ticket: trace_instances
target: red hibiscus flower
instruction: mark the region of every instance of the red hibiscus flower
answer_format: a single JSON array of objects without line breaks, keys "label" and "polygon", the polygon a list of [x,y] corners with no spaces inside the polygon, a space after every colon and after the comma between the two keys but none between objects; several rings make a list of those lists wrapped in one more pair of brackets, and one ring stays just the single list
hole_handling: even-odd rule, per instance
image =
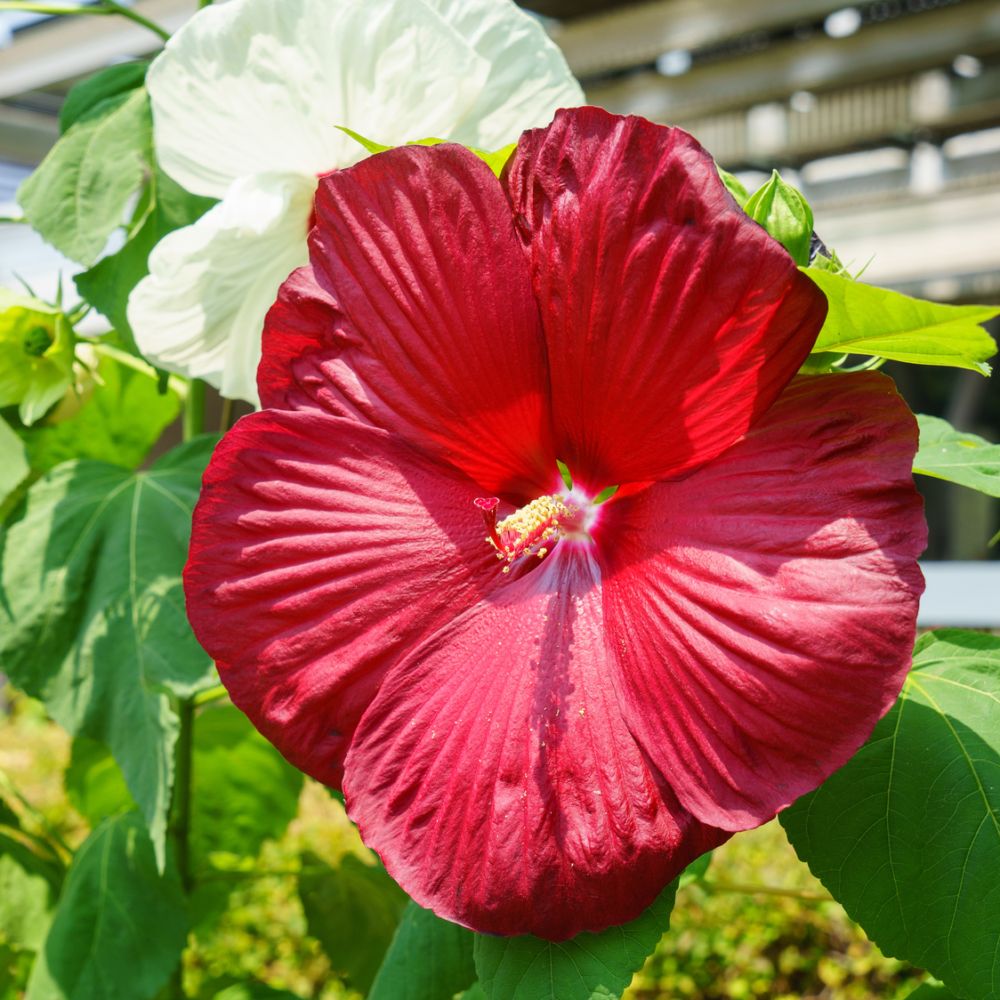
[{"label": "red hibiscus flower", "polygon": [[[502,180],[461,146],[397,148],[320,180],[309,264],[289,277],[268,317],[258,383],[264,410],[240,421],[215,452],[196,513],[186,584],[191,622],[237,704],[293,763],[325,783],[343,787],[349,813],[392,874],[419,904],[481,931],[560,938],[634,918],[689,861],[731,834],[767,820],[850,758],[897,695],[910,660],[925,530],[910,470],[917,429],[889,379],[875,373],[795,377],[824,319],[825,299],[776,242],[739,210],[718,179],[712,160],[687,133],[581,108],[523,136]],[[575,486],[563,486],[556,459],[567,463]],[[610,485],[620,490],[601,505],[592,499]]]}]

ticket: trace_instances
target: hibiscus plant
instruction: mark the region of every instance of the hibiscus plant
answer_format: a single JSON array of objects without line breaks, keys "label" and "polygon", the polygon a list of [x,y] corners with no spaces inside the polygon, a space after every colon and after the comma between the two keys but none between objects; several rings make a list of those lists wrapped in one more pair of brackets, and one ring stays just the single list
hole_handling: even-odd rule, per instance
[{"label": "hibiscus plant", "polygon": [[[75,85],[62,110],[59,141],[18,193],[24,221],[77,265],[74,302],[0,291],[0,669],[74,738],[64,787],[91,832],[74,844],[0,771],[0,940],[31,959],[28,999],[185,996],[182,952],[226,910],[228,885],[295,816],[304,773],[331,789],[371,850],[367,862],[299,874],[306,916],[351,987],[376,1000],[586,1000],[619,996],[666,931],[680,879],[702,878],[714,847],[777,816],[799,856],[879,947],[940,979],[927,995],[986,998],[1000,992],[1000,638],[976,631],[916,631],[926,530],[915,471],[1000,497],[1000,447],[910,411],[881,367],[885,361],[970,368],[987,376],[995,345],[981,325],[1000,308],[935,305],[857,281],[816,234],[810,205],[777,174],[751,195],[685,131],[590,107],[541,25],[504,0],[234,0],[201,8],[150,61],[117,64]],[[60,13],[126,16],[167,37],[132,8],[103,0]],[[225,398],[221,426],[206,424],[206,383]],[[253,983],[232,996],[287,996]]]}]

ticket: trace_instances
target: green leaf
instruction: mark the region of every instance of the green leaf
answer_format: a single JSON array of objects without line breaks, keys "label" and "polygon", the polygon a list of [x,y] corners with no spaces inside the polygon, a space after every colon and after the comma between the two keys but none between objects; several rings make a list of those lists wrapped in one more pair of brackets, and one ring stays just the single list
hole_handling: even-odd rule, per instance
[{"label": "green leaf", "polygon": [[[494,174],[498,177],[517,146],[516,141],[493,151],[489,151],[469,146],[465,147],[486,163]],[[368,153],[372,155],[386,151],[396,147],[382,144],[367,138],[345,126],[337,126],[338,129],[360,144]],[[432,146],[452,141],[436,137],[428,137],[409,141],[405,145]]]},{"label": "green leaf", "polygon": [[912,671],[894,708],[881,720],[870,739],[847,765],[781,815],[781,820],[799,856],[884,953],[925,968],[962,997],[995,997],[1000,985],[1000,886],[996,876],[1000,865],[1000,637],[958,630],[944,630],[924,635],[917,643]]},{"label": "green leaf", "polygon": [[85,265],[91,265],[103,249],[111,232],[122,225],[127,204],[146,176],[151,139],[151,118],[147,94],[143,88],[107,98],[92,108],[61,137],[36,170],[19,188],[17,198],[27,220],[47,241],[67,256]]},{"label": "green leaf", "polygon": [[29,474],[30,468],[26,456],[24,445],[20,438],[1,417],[0,420],[0,519],[9,506],[7,502],[18,490]]},{"label": "green leaf", "polygon": [[196,886],[190,901],[192,919],[202,925],[209,924],[223,912],[232,884],[220,879],[199,879],[199,875],[213,870],[213,854],[231,855],[240,859],[256,857],[266,839],[280,837],[297,813],[304,775],[293,767],[256,731],[246,717],[232,705],[218,705],[204,709],[195,717],[191,796],[190,851]]},{"label": "green leaf", "polygon": [[681,888],[695,881],[701,880],[707,872],[710,866],[712,859],[712,852],[709,851],[698,858],[686,867],[679,877],[678,888]]},{"label": "green leaf", "polygon": [[[408,898],[379,865],[367,864],[353,854],[344,855],[336,869],[324,866],[320,858],[307,852],[303,857],[304,870],[299,880],[299,893],[305,914],[309,933],[320,941],[333,967],[348,980],[351,986],[366,994],[393,938]],[[409,969],[407,975],[420,976],[419,970]]]},{"label": "green leaf", "polygon": [[25,424],[31,424],[41,419],[67,392],[73,379],[75,336],[70,322],[60,309],[28,295],[0,288],[0,407],[19,404],[18,418]]},{"label": "green leaf", "polygon": [[186,621],[180,575],[186,558],[191,513],[214,438],[201,438],[175,449],[143,473],[88,460],[62,464],[30,487],[21,519],[9,525],[3,535],[2,591],[0,595],[0,659],[12,683],[44,702],[51,716],[73,735],[85,735],[107,744],[121,767],[130,791],[148,823],[161,861],[178,724],[167,693],[186,698],[214,677],[210,661],[198,645]]},{"label": "green leaf", "polygon": [[480,982],[489,1000],[617,1000],[668,928],[677,888],[677,881],[671,883],[639,918],[627,924],[609,929],[599,934],[583,933],[568,941],[551,942],[529,936],[505,938],[476,935],[475,960]]},{"label": "green leaf", "polygon": [[926,415],[917,415],[920,434],[920,445],[913,464],[913,472],[960,484],[994,497],[1000,497],[1000,445],[993,444],[974,434],[958,431],[943,419]]},{"label": "green leaf", "polygon": [[763,226],[771,236],[783,245],[798,265],[805,265],[809,263],[810,246],[813,229],[813,214],[806,200],[797,189],[783,181],[777,171],[773,171],[771,178],[748,199],[743,206],[746,214]]},{"label": "green leaf", "polygon": [[109,321],[130,351],[138,353],[127,317],[127,304],[129,296],[139,281],[148,274],[148,257],[155,245],[168,233],[194,222],[216,203],[215,199],[192,195],[173,181],[157,167],[153,172],[149,192],[151,205],[142,223],[117,253],[103,258],[90,269],[75,276],[74,281],[80,295]]},{"label": "green leaf", "polygon": [[937,983],[924,983],[918,987],[915,991],[907,995],[906,1000],[959,1000],[959,998],[946,987]]},{"label": "green leaf", "polygon": [[51,918],[51,910],[59,888],[58,878],[51,864],[38,857],[25,845],[11,837],[0,835],[0,936],[19,947],[34,951],[40,947],[45,937]]},{"label": "green leaf", "polygon": [[105,100],[142,87],[149,64],[147,60],[113,65],[96,73],[73,86],[69,91],[59,113],[59,128],[61,133],[65,133],[75,123],[94,109]]},{"label": "green leaf", "polygon": [[750,196],[746,188],[743,184],[736,176],[716,165],[716,168],[723,183],[727,189],[741,207],[745,207]]},{"label": "green leaf", "polygon": [[992,369],[984,362],[996,353],[997,347],[991,336],[979,325],[1000,314],[999,307],[940,305],[862,283],[821,268],[809,267],[803,270],[821,289],[828,299],[829,311],[813,351],[870,355],[910,363],[968,368],[988,375]]},{"label": "green leaf", "polygon": [[119,767],[106,747],[97,741],[81,736],[73,740],[70,762],[63,776],[64,788],[71,805],[94,827],[106,818],[133,811],[136,807]]},{"label": "green leaf", "polygon": [[493,151],[482,150],[474,147],[467,147],[488,165],[493,173],[498,177],[502,174],[503,169],[517,147],[517,143],[515,142]]},{"label": "green leaf", "polygon": [[186,920],[179,880],[171,864],[162,876],[158,872],[152,845],[140,819],[131,814],[107,820],[94,830],[76,854],[43,949],[33,970],[25,1000],[85,1000],[115,997],[143,1000],[153,997],[166,982],[178,962],[186,940]]},{"label": "green leaf", "polygon": [[166,427],[176,419],[180,411],[180,400],[175,392],[159,393],[155,370],[142,363],[124,365],[110,356],[101,356],[92,387],[77,413],[70,419],[29,429],[21,433],[32,468],[42,473],[63,462],[78,458],[89,458],[131,468],[141,464]]},{"label": "green leaf", "polygon": [[477,977],[473,954],[475,936],[471,931],[438,917],[430,911],[411,902],[407,905],[367,1000],[440,1000],[451,997],[471,986]]}]

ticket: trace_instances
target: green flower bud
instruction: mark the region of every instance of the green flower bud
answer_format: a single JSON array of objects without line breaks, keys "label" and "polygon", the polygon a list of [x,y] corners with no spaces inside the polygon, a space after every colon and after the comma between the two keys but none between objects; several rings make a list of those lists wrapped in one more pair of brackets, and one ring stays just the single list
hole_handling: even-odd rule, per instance
[{"label": "green flower bud", "polygon": [[29,295],[0,288],[0,407],[18,405],[20,419],[26,426],[36,422],[61,400],[73,382],[75,336],[70,322],[61,310]]}]

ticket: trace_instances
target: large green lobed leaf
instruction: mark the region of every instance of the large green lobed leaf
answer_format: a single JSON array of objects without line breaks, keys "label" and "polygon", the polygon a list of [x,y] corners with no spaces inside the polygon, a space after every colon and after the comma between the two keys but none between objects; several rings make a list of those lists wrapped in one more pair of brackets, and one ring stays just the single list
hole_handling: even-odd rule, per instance
[{"label": "large green lobed leaf", "polygon": [[411,902],[407,905],[367,1000],[440,1000],[451,997],[472,986],[477,977],[473,957],[475,935],[467,929],[438,917],[430,911]]},{"label": "large green lobed leaf", "polygon": [[816,266],[802,269],[825,293],[829,306],[828,314],[814,347],[814,352],[870,355],[910,363],[968,368],[989,375],[991,368],[985,362],[996,353],[997,345],[980,324],[1000,314],[999,307],[941,305],[856,281]]},{"label": "large green lobed leaf", "polygon": [[799,800],[780,817],[796,852],[883,952],[929,970],[960,997],[979,1000],[1000,995],[1000,765],[1000,637],[958,630],[944,630],[923,636],[917,644],[912,671],[897,702],[858,754],[817,790]]},{"label": "large green lobed leaf", "polygon": [[191,515],[214,439],[202,438],[174,450],[143,473],[85,459],[60,465],[30,488],[22,516],[7,527],[2,538],[2,590],[0,594],[0,653],[6,674],[16,686],[43,701],[52,717],[71,733],[99,740],[111,749],[150,828],[162,864],[177,726],[169,695],[188,697],[212,677],[212,665],[192,635],[185,614],[180,574],[186,557]]},{"label": "large green lobed leaf", "polygon": [[26,1000],[148,1000],[161,989],[178,963],[186,940],[186,919],[179,881],[171,864],[162,875],[158,871],[151,842],[143,823],[134,813],[106,820],[88,837],[75,856],[45,944],[31,973]]},{"label": "large green lobed leaf", "polygon": [[19,188],[17,198],[27,220],[46,240],[68,257],[86,265],[92,264],[102,251],[111,233],[123,223],[127,204],[147,175],[152,136],[152,127],[148,96],[143,88],[107,97],[80,117],[59,140],[36,170]]},{"label": "large green lobed leaf", "polygon": [[914,459],[913,472],[957,483],[994,497],[1000,497],[1000,445],[993,444],[974,434],[958,431],[942,418],[917,414],[920,437],[919,449]]},{"label": "large green lobed leaf", "polygon": [[529,936],[508,938],[477,936],[475,942],[475,962],[480,984],[489,1000],[617,1000],[668,928],[677,886],[674,881],[640,917],[629,923],[597,934],[583,933],[568,941],[552,942]]}]

